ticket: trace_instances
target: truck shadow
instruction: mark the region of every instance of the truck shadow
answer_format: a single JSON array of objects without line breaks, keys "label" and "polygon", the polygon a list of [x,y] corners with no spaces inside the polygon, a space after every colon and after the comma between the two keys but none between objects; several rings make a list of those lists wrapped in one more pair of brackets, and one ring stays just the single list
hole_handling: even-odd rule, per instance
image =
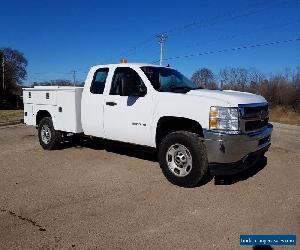
[{"label": "truck shadow", "polygon": [[[95,150],[103,150],[109,152],[127,156],[150,161],[154,162],[158,162],[157,150],[153,148],[135,145],[130,144],[121,142],[110,141],[96,138],[96,139],[85,138],[79,137],[71,137],[67,140],[63,141],[57,149],[57,150],[61,150],[69,148],[75,148],[80,149],[89,148]],[[213,176],[209,174],[206,175],[197,186],[199,187],[205,185],[213,180],[215,185],[231,185],[241,181],[244,181],[251,177],[252,177],[266,167],[267,163],[267,159],[264,155],[257,163],[248,169],[240,173],[232,175],[226,176]]]},{"label": "truck shadow", "polygon": [[61,150],[69,148],[75,148],[79,149],[88,148],[96,150],[105,150],[105,151],[118,154],[154,162],[158,162],[157,154],[157,150],[153,148],[136,145],[120,142],[111,141],[95,138],[97,139],[71,137],[67,139],[69,140],[62,141],[57,150]]},{"label": "truck shadow", "polygon": [[103,144],[103,149],[108,152],[115,153],[144,160],[146,160],[154,162],[158,162],[157,151],[157,150],[153,148],[136,145],[127,144],[127,143],[109,141],[105,141]]},{"label": "truck shadow", "polygon": [[254,176],[259,172],[266,167],[267,163],[267,158],[264,156],[260,158],[260,159],[256,164],[252,166],[248,169],[240,173],[228,176],[215,176],[214,181],[215,185],[231,185],[238,182],[246,180],[249,178]]}]

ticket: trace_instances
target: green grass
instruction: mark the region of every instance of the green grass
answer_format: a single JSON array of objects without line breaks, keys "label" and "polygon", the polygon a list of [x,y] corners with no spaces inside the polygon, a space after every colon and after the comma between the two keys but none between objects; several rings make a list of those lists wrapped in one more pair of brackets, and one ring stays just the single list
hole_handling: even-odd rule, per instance
[{"label": "green grass", "polygon": [[11,125],[21,123],[22,118],[23,120],[24,111],[22,110],[0,110],[0,126]]}]

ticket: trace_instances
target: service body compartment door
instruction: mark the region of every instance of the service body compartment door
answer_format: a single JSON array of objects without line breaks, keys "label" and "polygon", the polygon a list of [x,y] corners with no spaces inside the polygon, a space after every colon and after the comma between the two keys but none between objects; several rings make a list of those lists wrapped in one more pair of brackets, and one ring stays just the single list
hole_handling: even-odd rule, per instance
[{"label": "service body compartment door", "polygon": [[63,91],[57,91],[57,106],[54,107],[54,111],[55,117],[53,118],[55,122],[55,129],[75,133],[79,133],[83,132],[81,122],[81,102],[82,88],[71,88]]},{"label": "service body compartment door", "polygon": [[35,126],[36,124],[36,119],[34,115],[33,114],[33,104],[31,104],[25,103],[24,106],[24,123],[28,125]]},{"label": "service body compartment door", "polygon": [[23,90],[23,101],[24,103],[28,103],[42,105],[56,105],[57,97],[57,91],[59,87],[49,86],[50,87],[40,86],[35,86],[34,88],[30,88],[26,89]]}]

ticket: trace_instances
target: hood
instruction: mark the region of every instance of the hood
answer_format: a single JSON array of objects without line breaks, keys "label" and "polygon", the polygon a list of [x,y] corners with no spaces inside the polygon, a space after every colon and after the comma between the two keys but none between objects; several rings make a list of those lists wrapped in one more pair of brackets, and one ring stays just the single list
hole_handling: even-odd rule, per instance
[{"label": "hood", "polygon": [[232,106],[236,107],[240,104],[244,104],[263,103],[267,102],[266,99],[259,95],[252,94],[250,93],[237,91],[229,90],[213,90],[203,89],[199,89],[197,90],[192,90],[186,93],[186,95],[190,95],[202,97],[206,97],[211,99],[215,99],[226,103],[230,106]]}]

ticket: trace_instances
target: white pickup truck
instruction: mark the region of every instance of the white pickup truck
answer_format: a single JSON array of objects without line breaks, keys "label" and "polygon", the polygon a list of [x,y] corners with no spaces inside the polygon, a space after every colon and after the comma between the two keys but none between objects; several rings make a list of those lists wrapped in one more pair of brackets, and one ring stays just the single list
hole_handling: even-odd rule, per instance
[{"label": "white pickup truck", "polygon": [[90,136],[157,148],[159,161],[163,173],[170,182],[180,186],[193,187],[208,173],[215,175],[224,175],[236,173],[250,166],[267,151],[271,143],[272,125],[268,123],[268,103],[263,97],[249,93],[226,90],[209,90],[200,88],[177,71],[168,67],[146,64],[123,63],[123,64],[98,65],[91,68],[87,76],[84,87],[43,87],[25,88],[23,93],[24,105],[24,123],[38,127],[38,138],[42,148],[50,150],[57,146],[67,133],[82,134]]}]

